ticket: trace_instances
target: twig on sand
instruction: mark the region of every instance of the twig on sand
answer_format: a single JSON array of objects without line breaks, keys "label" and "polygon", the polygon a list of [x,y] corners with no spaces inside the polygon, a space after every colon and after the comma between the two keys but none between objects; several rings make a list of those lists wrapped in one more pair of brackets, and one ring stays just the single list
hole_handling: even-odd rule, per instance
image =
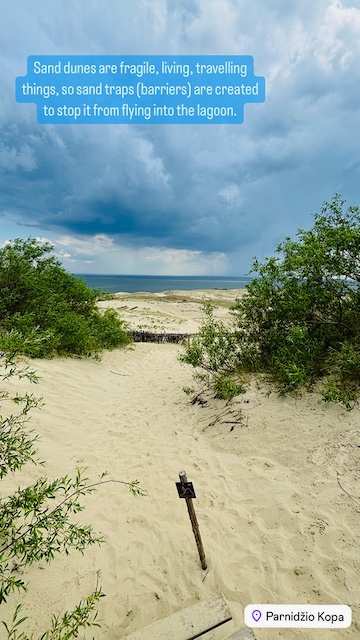
[{"label": "twig on sand", "polygon": [[191,400],[191,404],[193,405],[198,404],[202,406],[205,406],[208,402],[206,398],[204,398],[204,396],[205,390],[203,389],[201,390],[195,394]]},{"label": "twig on sand", "polygon": [[360,498],[356,496],[354,496],[343,487],[340,481],[340,475],[338,471],[337,472],[337,482],[342,491],[349,497],[354,501],[360,504]]},{"label": "twig on sand", "polygon": [[[244,427],[248,427],[248,416],[245,417],[241,409],[239,409],[236,407],[232,408],[228,403],[224,409],[216,413],[212,416],[210,421],[203,427],[203,431],[218,424],[223,425],[230,425],[230,432],[233,431],[236,426]],[[210,418],[206,417],[206,421]]]},{"label": "twig on sand", "polygon": [[111,373],[122,376],[128,376],[131,374],[119,372],[112,370],[110,370]]}]

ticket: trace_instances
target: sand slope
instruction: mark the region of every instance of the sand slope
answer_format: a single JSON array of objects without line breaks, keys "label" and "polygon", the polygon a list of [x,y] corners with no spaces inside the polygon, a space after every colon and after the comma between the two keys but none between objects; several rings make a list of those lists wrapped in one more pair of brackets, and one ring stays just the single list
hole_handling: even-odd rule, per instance
[{"label": "sand slope", "polygon": [[[97,638],[115,640],[180,608],[219,591],[225,593],[238,622],[242,623],[242,606],[253,601],[288,602],[336,602],[352,604],[356,622],[351,629],[330,634],[339,639],[360,637],[359,599],[360,562],[358,557],[360,504],[340,490],[336,477],[353,496],[360,496],[360,410],[349,413],[337,407],[324,407],[316,396],[300,400],[282,399],[253,388],[238,404],[244,415],[244,426],[232,429],[224,424],[206,427],[218,406],[202,408],[190,405],[181,387],[191,383],[192,371],[177,362],[178,345],[137,344],[134,348],[106,353],[101,362],[65,359],[34,362],[43,379],[36,390],[44,396],[46,407],[35,412],[33,423],[40,434],[40,453],[47,461],[48,476],[70,472],[76,465],[87,466],[92,479],[107,469],[115,479],[140,479],[149,495],[135,498],[117,485],[104,488],[87,498],[82,520],[91,522],[106,536],[106,544],[80,555],[56,559],[51,565],[28,572],[32,587],[26,599],[38,631],[45,629],[50,613],[71,606],[94,587],[97,569],[102,570],[102,584],[107,596],[101,603],[100,616],[103,626]],[[199,566],[184,503],[178,499],[174,483],[180,469],[185,469],[197,488],[196,507],[210,566],[206,579]],[[258,631],[259,639],[312,640],[314,632]],[[1,483],[2,492],[19,483],[35,479],[37,472],[31,468]],[[329,639],[329,632],[316,632],[316,639]]]},{"label": "sand slope", "polygon": [[115,294],[115,299],[99,301],[98,305],[101,309],[112,308],[116,309],[121,316],[126,322],[130,329],[149,331],[160,333],[164,332],[192,334],[198,332],[202,319],[202,303],[207,300],[214,304],[214,317],[224,322],[229,322],[230,318],[229,308],[239,298],[244,295],[245,289],[223,290],[214,290],[168,291],[157,293],[121,293]]}]

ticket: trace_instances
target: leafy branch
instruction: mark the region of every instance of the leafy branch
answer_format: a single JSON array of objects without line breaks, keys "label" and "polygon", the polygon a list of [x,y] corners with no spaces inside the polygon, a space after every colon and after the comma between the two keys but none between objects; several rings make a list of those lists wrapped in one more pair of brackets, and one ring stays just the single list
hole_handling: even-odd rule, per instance
[{"label": "leafy branch", "polygon": [[[45,476],[38,479],[34,484],[18,489],[9,496],[0,499],[0,604],[6,602],[11,593],[28,590],[23,575],[26,568],[40,561],[50,562],[58,553],[69,554],[72,549],[83,553],[90,545],[103,543],[103,538],[95,533],[91,526],[75,523],[72,517],[83,510],[81,499],[103,485],[114,483],[126,486],[131,494],[139,496],[145,493],[137,480],[130,482],[105,478],[107,474],[103,473],[98,481],[90,482],[79,468],[73,477],[66,475],[51,481]],[[11,402],[19,407],[19,411],[0,416],[0,479],[9,473],[19,470],[27,463],[38,464],[36,445],[38,436],[27,428],[32,408],[41,406],[42,400],[28,393],[10,395],[9,391],[0,391],[0,402]],[[95,590],[78,604],[74,609],[60,616],[53,616],[50,629],[37,640],[69,640],[77,637],[81,628],[99,626],[97,620],[97,604],[104,595],[97,583]],[[16,352],[0,353],[0,381],[7,382],[14,376],[35,383],[40,379],[28,365],[20,366],[16,359]],[[9,640],[33,640],[21,629],[28,619],[22,615],[22,606],[20,602],[16,607],[11,623],[1,622]]]}]

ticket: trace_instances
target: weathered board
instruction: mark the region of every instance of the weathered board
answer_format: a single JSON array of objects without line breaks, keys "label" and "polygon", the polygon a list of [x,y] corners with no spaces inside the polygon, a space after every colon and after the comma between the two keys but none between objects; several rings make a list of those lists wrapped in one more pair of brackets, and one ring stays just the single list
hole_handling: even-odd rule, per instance
[{"label": "weathered board", "polygon": [[[156,622],[142,630],[138,631],[126,636],[126,640],[192,640],[199,638],[206,640],[216,639],[216,630],[222,628],[223,626],[227,628],[232,618],[230,611],[226,602],[222,595],[216,595],[206,601],[201,601],[190,607],[178,611],[171,615]],[[232,625],[227,632],[230,633],[233,629]]]},{"label": "weathered board", "polygon": [[183,343],[192,338],[194,334],[170,333],[157,333],[148,331],[134,330],[130,330],[129,334],[135,342],[143,342],[166,343]]}]

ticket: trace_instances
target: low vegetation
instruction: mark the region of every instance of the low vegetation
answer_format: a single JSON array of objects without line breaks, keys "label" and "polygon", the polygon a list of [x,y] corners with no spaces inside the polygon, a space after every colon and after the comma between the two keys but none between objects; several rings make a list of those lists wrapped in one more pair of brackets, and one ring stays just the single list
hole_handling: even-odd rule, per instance
[{"label": "low vegetation", "polygon": [[[72,477],[67,475],[49,480],[43,472],[33,484],[17,488],[10,496],[3,491],[0,503],[0,606],[8,601],[13,605],[13,614],[10,620],[3,620],[0,624],[0,637],[9,640],[35,640],[35,636],[31,631],[34,622],[28,616],[31,612],[24,609],[20,597],[28,588],[28,573],[32,566],[52,561],[57,555],[74,551],[85,552],[88,547],[102,542],[102,538],[90,526],[79,523],[77,515],[83,508],[81,499],[99,486],[112,482],[119,482],[127,487],[133,495],[144,494],[137,481],[129,482],[105,479],[105,474],[91,483],[79,470]],[[14,377],[36,383],[38,378],[35,372],[27,366],[19,366],[13,353],[1,353],[0,358],[0,381],[4,387],[0,391],[0,409],[6,409],[4,415],[0,415],[0,480],[20,470],[27,464],[40,465],[37,452],[37,435],[28,429],[28,422],[32,409],[42,403],[30,393],[20,394],[15,392],[14,385],[10,385],[11,393],[4,386],[9,379]],[[98,582],[94,587],[94,591],[82,599],[72,610],[52,616],[47,629],[36,640],[69,640],[79,637],[79,633],[85,629],[99,626],[97,615],[98,603],[104,594]]]},{"label": "low vegetation", "polygon": [[[230,329],[214,319],[211,307],[206,306],[204,322],[200,332],[187,346],[182,360],[213,375],[215,388],[221,391],[224,385],[220,380],[237,377],[240,372],[262,373],[284,393],[303,388],[312,389],[320,384],[324,400],[340,402],[350,410],[360,396],[360,209],[356,206],[346,207],[340,196],[336,195],[331,201],[325,203],[319,213],[315,215],[313,227],[309,230],[299,230],[295,239],[288,238],[277,247],[275,255],[260,262],[256,260],[253,265],[254,278],[246,288],[246,294],[238,300],[233,310],[233,325]],[[225,385],[227,398],[229,394],[229,380]]]},{"label": "low vegetation", "polygon": [[50,357],[56,354],[85,356],[98,353],[104,349],[110,349],[126,344],[129,340],[124,324],[114,310],[110,309],[102,313],[96,308],[97,293],[76,277],[66,271],[52,253],[53,247],[48,243],[43,243],[33,239],[23,240],[17,239],[0,249],[0,348],[4,351],[13,351],[20,352],[32,357]]}]

